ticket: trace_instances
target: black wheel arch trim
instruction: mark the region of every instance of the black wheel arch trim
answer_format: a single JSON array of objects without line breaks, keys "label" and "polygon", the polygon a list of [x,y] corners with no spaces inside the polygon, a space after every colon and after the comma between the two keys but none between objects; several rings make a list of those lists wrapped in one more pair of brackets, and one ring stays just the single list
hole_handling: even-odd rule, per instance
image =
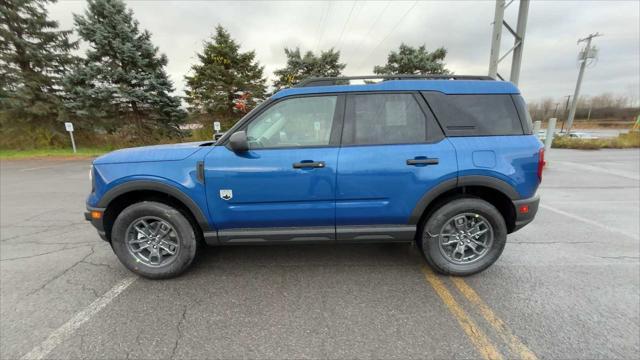
[{"label": "black wheel arch trim", "polygon": [[105,193],[100,200],[97,206],[106,209],[111,202],[120,195],[135,191],[154,191],[166,194],[175,198],[187,207],[194,216],[202,231],[207,231],[212,230],[209,225],[208,221],[197,204],[186,194],[177,188],[157,181],[149,180],[133,180],[117,186]]},{"label": "black wheel arch trim", "polygon": [[499,179],[495,177],[479,175],[470,175],[466,176],[462,176],[458,177],[458,186],[483,186],[487,187],[492,188],[501,192],[507,196],[512,200],[518,200],[521,198],[519,194],[515,188],[503,180]]},{"label": "black wheel arch trim", "polygon": [[409,218],[408,224],[415,225],[419,222],[426,208],[438,197],[446,192],[459,187],[470,186],[482,186],[494,189],[504,194],[512,200],[519,200],[520,196],[514,187],[502,180],[491,176],[475,175],[467,175],[445,180],[424,194],[414,208]]}]

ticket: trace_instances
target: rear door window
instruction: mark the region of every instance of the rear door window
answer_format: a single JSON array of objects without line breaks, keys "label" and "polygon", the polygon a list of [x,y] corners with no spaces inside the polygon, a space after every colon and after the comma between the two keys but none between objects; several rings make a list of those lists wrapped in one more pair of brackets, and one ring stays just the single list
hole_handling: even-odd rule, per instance
[{"label": "rear door window", "polygon": [[426,142],[427,136],[427,124],[425,115],[416,100],[413,94],[356,94],[348,96],[347,107],[347,116],[349,120],[345,124],[343,139],[343,144],[347,145],[352,144],[366,145],[377,144],[393,144]]},{"label": "rear door window", "polygon": [[480,94],[458,95],[448,95],[438,92],[422,92],[447,136],[480,136],[503,135],[523,135],[523,128],[512,97],[508,94]]}]

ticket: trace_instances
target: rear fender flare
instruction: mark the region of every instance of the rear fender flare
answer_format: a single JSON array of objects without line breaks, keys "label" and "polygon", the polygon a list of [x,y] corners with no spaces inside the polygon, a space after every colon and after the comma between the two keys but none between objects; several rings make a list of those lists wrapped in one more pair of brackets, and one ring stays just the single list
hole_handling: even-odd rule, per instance
[{"label": "rear fender flare", "polygon": [[473,175],[462,176],[444,181],[425,193],[415,206],[409,218],[408,224],[413,225],[417,225],[427,207],[438,197],[448,191],[467,186],[480,186],[494,189],[504,194],[514,201],[520,199],[520,195],[513,186],[502,180],[491,176]]}]

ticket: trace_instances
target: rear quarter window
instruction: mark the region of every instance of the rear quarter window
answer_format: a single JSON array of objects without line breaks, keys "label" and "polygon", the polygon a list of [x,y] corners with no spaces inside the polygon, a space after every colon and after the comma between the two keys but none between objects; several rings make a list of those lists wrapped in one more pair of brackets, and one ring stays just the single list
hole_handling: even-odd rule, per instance
[{"label": "rear quarter window", "polygon": [[528,108],[524,99],[521,95],[512,95],[515,104],[521,121],[523,127],[524,133],[529,135],[533,134],[533,123]]},{"label": "rear quarter window", "polygon": [[523,135],[524,131],[512,96],[508,94],[488,94],[448,95],[438,92],[424,92],[422,93],[447,136],[484,136],[507,135]]}]

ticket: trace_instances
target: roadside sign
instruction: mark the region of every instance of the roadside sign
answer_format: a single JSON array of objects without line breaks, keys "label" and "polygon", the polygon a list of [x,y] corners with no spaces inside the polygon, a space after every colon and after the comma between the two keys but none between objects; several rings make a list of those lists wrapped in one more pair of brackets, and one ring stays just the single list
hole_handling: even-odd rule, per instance
[{"label": "roadside sign", "polygon": [[65,122],[65,128],[69,133],[71,140],[73,151],[75,153],[77,152],[74,138],[73,134],[74,128],[72,123],[70,122]]},{"label": "roadside sign", "polygon": [[220,122],[214,122],[213,125],[214,129],[216,132],[221,130],[221,126]]}]

